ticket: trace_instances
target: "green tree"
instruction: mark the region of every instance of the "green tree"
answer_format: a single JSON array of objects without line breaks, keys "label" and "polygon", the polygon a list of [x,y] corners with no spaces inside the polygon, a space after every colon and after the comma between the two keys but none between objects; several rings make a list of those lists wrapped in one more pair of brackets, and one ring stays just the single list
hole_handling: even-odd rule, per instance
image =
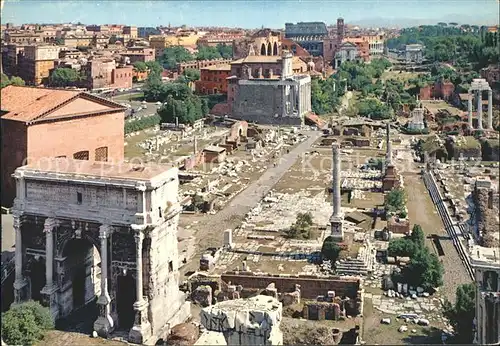
[{"label": "green tree", "polygon": [[406,195],[404,190],[400,188],[397,188],[390,191],[390,192],[385,195],[385,203],[384,201],[385,210],[390,213],[396,213],[400,211],[405,210],[404,209],[406,205]]},{"label": "green tree", "polygon": [[454,343],[461,344],[472,344],[474,338],[473,323],[475,315],[475,308],[476,286],[472,282],[471,284],[464,284],[457,287],[455,305],[446,299],[443,305],[444,316],[449,320],[455,332]]},{"label": "green tree", "polygon": [[56,45],[64,45],[64,39],[60,38],[56,38],[54,42],[55,42]]},{"label": "green tree", "polygon": [[133,66],[134,69],[139,72],[145,72],[149,69],[148,68],[147,64],[141,61],[138,61],[134,63]]},{"label": "green tree", "polygon": [[187,49],[181,46],[172,46],[164,49],[163,53],[159,59],[160,63],[162,64],[164,68],[169,69],[175,69],[178,63],[187,62],[194,60],[193,54],[192,56]]},{"label": "green tree", "polygon": [[200,79],[200,70],[188,68],[183,71],[183,74],[189,82],[193,82]]},{"label": "green tree", "polygon": [[63,87],[74,86],[80,81],[80,77],[79,73],[75,70],[71,68],[56,68],[51,74],[49,78],[49,82],[50,86],[57,87]]},{"label": "green tree", "polygon": [[162,71],[163,73],[163,68],[160,63],[159,63],[156,61],[149,61],[145,63],[146,67],[153,73],[159,74],[161,76]]},{"label": "green tree", "polygon": [[2,88],[6,86],[10,85],[10,80],[8,76],[2,73],[1,75],[0,82],[0,88]]},{"label": "green tree", "polygon": [[416,224],[415,224],[412,230],[411,236],[411,240],[414,242],[418,249],[419,248],[424,248],[425,246],[425,235],[420,225]]},{"label": "green tree", "polygon": [[410,285],[423,287],[425,289],[436,288],[442,286],[443,282],[442,278],[443,274],[443,267],[438,258],[434,253],[430,253],[427,247],[425,247],[416,251],[408,266],[404,268],[403,274],[406,280]]},{"label": "green tree", "polygon": [[218,51],[222,58],[227,59],[231,59],[233,56],[233,52],[232,47],[231,45],[219,44],[216,47]]},{"label": "green tree", "polygon": [[392,114],[390,109],[385,104],[374,98],[368,98],[358,102],[357,105],[358,112],[360,116],[366,117],[379,120],[382,119],[387,119],[391,118]]},{"label": "green tree", "polygon": [[45,331],[53,328],[54,326],[49,310],[41,306],[38,302],[28,301],[28,302],[12,306],[10,310],[2,314],[1,328],[2,332],[2,338],[8,345],[31,345],[42,339]]},{"label": "green tree", "polygon": [[299,213],[297,214],[295,223],[291,225],[291,226],[286,232],[287,236],[291,238],[301,238],[310,239],[310,228],[313,224],[313,215],[309,212],[304,213]]},{"label": "green tree", "polygon": [[328,236],[325,240],[322,246],[321,253],[322,257],[326,260],[330,260],[333,265],[336,262],[340,254],[341,250],[341,248],[337,242],[330,236]]},{"label": "green tree", "polygon": [[23,86],[25,85],[25,81],[21,78],[16,76],[12,76],[10,79],[10,84],[12,85],[19,86]]},{"label": "green tree", "polygon": [[109,43],[111,44],[115,44],[118,40],[117,36],[115,35],[111,35],[111,37],[109,39]]},{"label": "green tree", "polygon": [[198,46],[198,51],[196,55],[196,60],[212,60],[219,59],[222,57],[220,53],[216,47],[202,46]]},{"label": "green tree", "polygon": [[390,240],[389,245],[387,251],[388,256],[408,257],[412,257],[415,253],[417,249],[416,244],[412,240],[405,238],[400,238],[398,239],[394,239]]},{"label": "green tree", "polygon": [[202,98],[204,99],[201,99],[202,105],[202,112],[203,116],[205,116],[209,114],[210,110],[208,103],[208,100],[206,98]]}]

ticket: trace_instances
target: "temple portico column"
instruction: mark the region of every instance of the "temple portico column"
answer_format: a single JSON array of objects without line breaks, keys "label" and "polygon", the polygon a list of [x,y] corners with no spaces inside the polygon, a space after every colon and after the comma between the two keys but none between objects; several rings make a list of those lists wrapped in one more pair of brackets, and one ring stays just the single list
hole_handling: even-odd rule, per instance
[{"label": "temple portico column", "polygon": [[493,128],[493,108],[492,91],[490,88],[488,91],[488,110],[487,117],[488,115],[487,122],[487,129],[492,130]]},{"label": "temple portico column", "polygon": [[111,299],[108,290],[108,239],[112,232],[112,227],[108,225],[101,225],[99,229],[99,237],[101,241],[101,293],[97,301],[99,311],[99,315],[94,324],[94,330],[102,337],[107,337],[112,331],[114,327],[114,322],[110,314],[110,305]]},{"label": "temple portico column", "polygon": [[58,224],[57,220],[52,218],[46,218],[44,225],[44,231],[46,238],[46,246],[45,250],[46,254],[46,284],[43,288],[41,292],[44,298],[44,304],[50,309],[53,320],[57,319],[59,311],[56,296],[57,287],[53,281],[54,255],[54,240],[53,233]]},{"label": "temple portico column", "polygon": [[477,105],[478,123],[478,128],[479,130],[483,130],[482,117],[482,90],[478,90],[476,91],[477,99]]},{"label": "temple portico column", "polygon": [[21,303],[31,298],[29,287],[26,279],[23,274],[23,253],[22,234],[21,230],[22,222],[20,215],[14,215],[13,220],[13,226],[15,233],[15,272],[14,293],[14,304]]},{"label": "temple portico column", "polygon": [[469,129],[473,129],[473,102],[472,97],[473,99],[472,90],[469,90],[468,93],[468,121]]},{"label": "temple portico column", "polygon": [[137,299],[133,306],[136,312],[134,324],[129,334],[129,341],[138,344],[143,344],[151,335],[151,326],[148,317],[147,310],[149,303],[144,299],[143,292],[143,285],[142,250],[143,250],[142,246],[144,238],[143,227],[132,225],[132,229],[135,231],[136,253],[136,271],[137,275],[136,280],[136,289]]}]

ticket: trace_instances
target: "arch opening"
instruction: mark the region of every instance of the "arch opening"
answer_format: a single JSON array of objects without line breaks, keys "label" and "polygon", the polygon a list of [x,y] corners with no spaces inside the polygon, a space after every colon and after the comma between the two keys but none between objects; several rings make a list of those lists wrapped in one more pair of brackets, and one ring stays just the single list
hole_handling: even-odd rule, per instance
[{"label": "arch opening", "polygon": [[136,300],[136,281],[134,277],[129,272],[125,275],[121,275],[117,277],[116,305],[118,318],[118,328],[121,330],[129,330],[133,327],[135,319],[135,311],[133,305]]},{"label": "arch opening", "polygon": [[273,48],[273,55],[276,56],[278,55],[278,47],[277,42],[275,42]]},{"label": "arch opening", "polygon": [[27,275],[29,279],[31,292],[31,299],[38,302],[43,303],[43,297],[41,291],[46,283],[45,273],[46,269],[45,262],[45,258],[37,256],[31,259],[30,259],[27,265]]},{"label": "arch opening", "polygon": [[61,253],[63,260],[59,264],[62,273],[59,277],[60,299],[59,320],[60,318],[59,328],[72,330],[74,328],[78,328],[87,332],[92,332],[93,328],[93,323],[97,318],[98,313],[96,303],[97,299],[101,292],[101,260],[99,252],[96,247],[90,240],[83,238],[73,238],[66,241],[63,246]]},{"label": "arch opening", "polygon": [[271,56],[272,54],[272,47],[270,42],[269,41],[267,48],[267,55]]},{"label": "arch opening", "polygon": [[262,43],[261,48],[260,54],[263,55],[267,55],[266,47],[264,43]]}]

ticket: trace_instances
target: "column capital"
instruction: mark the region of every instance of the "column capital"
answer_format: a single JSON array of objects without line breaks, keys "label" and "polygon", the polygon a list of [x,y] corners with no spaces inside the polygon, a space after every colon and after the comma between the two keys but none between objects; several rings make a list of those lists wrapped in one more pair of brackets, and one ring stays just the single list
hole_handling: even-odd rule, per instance
[{"label": "column capital", "polygon": [[113,232],[113,227],[109,225],[101,225],[99,228],[99,238],[102,239],[107,239]]},{"label": "column capital", "polygon": [[44,232],[46,233],[50,233],[55,227],[59,226],[59,223],[57,219],[53,218],[47,218],[44,223]]},{"label": "column capital", "polygon": [[135,240],[137,244],[138,245],[142,244],[142,242],[144,238],[144,232],[143,234],[142,230],[136,230],[134,236]]},{"label": "column capital", "polygon": [[143,192],[147,190],[146,185],[143,183],[141,184],[136,185],[136,190],[141,191]]},{"label": "column capital", "polygon": [[13,215],[13,228],[16,229],[20,228],[22,224],[22,215],[18,214],[14,214],[16,215]]}]

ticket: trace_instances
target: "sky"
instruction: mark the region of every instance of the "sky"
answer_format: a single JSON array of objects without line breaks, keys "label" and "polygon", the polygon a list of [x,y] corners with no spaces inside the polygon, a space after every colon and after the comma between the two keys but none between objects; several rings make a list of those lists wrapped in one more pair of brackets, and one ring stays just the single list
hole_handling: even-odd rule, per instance
[{"label": "sky", "polygon": [[284,28],[285,22],[318,21],[333,25],[338,17],[343,17],[346,23],[364,26],[411,26],[423,24],[433,24],[439,22],[457,22],[463,24],[490,25],[498,25],[500,0],[320,0],[242,0],[238,1],[228,0],[193,0],[189,1],[159,0],[154,1],[144,0],[82,0],[78,1],[66,0],[5,0],[2,16],[2,23],[11,22],[15,24],[30,23],[57,23],[80,22],[86,24],[123,24],[139,26],[179,25],[198,26],[220,26],[250,28],[268,27],[277,29]]}]

